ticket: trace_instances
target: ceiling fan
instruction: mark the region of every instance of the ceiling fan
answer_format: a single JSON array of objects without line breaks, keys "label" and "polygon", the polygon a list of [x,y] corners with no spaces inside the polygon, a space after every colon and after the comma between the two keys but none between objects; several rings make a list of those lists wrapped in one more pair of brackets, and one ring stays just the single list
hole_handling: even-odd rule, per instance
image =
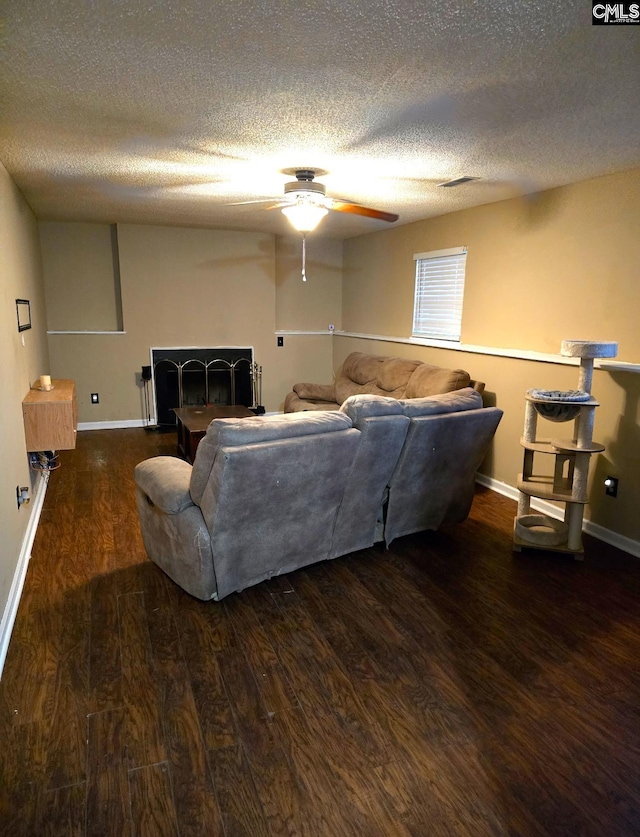
[{"label": "ceiling fan", "polygon": [[[297,169],[293,171],[297,180],[288,182],[284,185],[284,198],[267,208],[280,208],[296,230],[305,234],[312,231],[329,211],[336,211],[360,215],[389,222],[398,220],[399,215],[366,207],[338,198],[327,197],[325,185],[314,180],[317,172],[312,169]],[[254,201],[259,203],[264,201]]]}]

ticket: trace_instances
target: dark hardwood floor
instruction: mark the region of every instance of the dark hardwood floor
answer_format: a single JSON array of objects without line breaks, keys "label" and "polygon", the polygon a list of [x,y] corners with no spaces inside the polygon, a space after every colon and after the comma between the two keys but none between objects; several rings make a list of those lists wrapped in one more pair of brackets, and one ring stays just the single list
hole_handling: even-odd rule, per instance
[{"label": "dark hardwood floor", "polygon": [[139,533],[133,491],[132,466],[151,455],[175,452],[175,436],[128,430],[81,432],[76,451],[62,452],[62,467],[52,475],[0,687],[0,831],[7,835],[176,835],[359,837],[386,835],[591,835],[598,837],[640,834],[640,670],[639,561],[587,537],[585,562],[547,553],[510,551],[514,502],[479,488],[471,517],[462,525],[400,539],[387,551],[378,547],[272,580],[216,603],[201,603],[185,594],[146,558]]}]

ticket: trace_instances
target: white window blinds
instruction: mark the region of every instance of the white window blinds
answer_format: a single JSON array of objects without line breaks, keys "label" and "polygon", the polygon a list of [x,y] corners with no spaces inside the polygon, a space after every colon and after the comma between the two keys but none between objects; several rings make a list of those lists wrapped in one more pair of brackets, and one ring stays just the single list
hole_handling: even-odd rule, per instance
[{"label": "white window blinds", "polygon": [[466,246],[413,255],[416,262],[413,336],[455,341],[460,341],[466,258]]}]

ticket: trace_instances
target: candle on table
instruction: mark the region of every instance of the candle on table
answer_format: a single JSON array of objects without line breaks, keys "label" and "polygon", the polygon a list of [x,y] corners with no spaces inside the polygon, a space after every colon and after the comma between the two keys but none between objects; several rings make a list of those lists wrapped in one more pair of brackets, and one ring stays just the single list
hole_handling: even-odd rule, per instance
[{"label": "candle on table", "polygon": [[47,391],[51,389],[51,377],[48,375],[41,375],[40,378],[40,385],[42,390],[47,390]]}]

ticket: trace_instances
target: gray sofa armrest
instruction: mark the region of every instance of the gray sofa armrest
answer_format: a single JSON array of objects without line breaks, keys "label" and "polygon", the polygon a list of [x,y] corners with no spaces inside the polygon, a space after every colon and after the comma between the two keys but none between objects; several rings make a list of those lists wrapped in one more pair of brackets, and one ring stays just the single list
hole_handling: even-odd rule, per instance
[{"label": "gray sofa armrest", "polygon": [[148,501],[166,514],[175,515],[194,505],[189,490],[192,468],[188,463],[174,457],[164,456],[158,456],[139,463],[134,470],[134,478],[138,487],[146,496]]},{"label": "gray sofa armrest", "polygon": [[336,400],[334,384],[326,384],[306,383],[298,383],[293,386],[293,391],[302,399],[317,400],[329,402],[335,402]]}]

